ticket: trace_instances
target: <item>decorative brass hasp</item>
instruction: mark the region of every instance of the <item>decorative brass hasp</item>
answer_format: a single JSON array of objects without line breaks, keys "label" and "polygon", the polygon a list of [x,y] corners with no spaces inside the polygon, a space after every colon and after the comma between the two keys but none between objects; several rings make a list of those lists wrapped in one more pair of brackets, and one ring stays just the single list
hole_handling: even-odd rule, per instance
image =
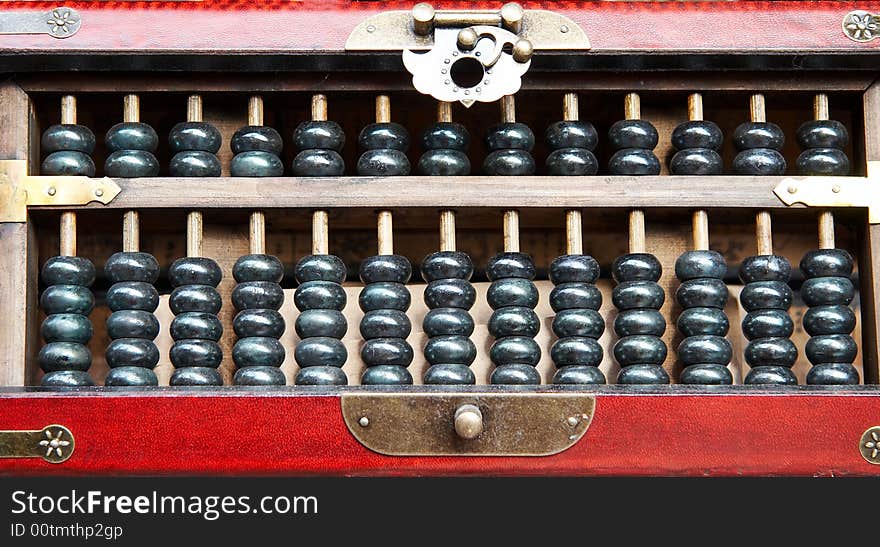
[{"label": "decorative brass hasp", "polygon": [[880,224],[880,161],[867,161],[867,177],[814,176],[798,178],[791,177],[783,179],[773,191],[781,201],[789,206],[800,203],[809,207],[830,208],[863,207],[868,209],[868,219],[870,224]]}]

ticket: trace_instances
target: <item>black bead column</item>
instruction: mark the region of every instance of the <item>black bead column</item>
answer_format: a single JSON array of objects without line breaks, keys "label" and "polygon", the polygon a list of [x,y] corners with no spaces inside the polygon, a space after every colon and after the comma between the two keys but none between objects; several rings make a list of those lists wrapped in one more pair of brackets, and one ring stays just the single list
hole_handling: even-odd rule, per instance
[{"label": "black bead column", "polygon": [[[201,212],[195,211],[187,215],[187,257],[176,260],[169,269],[170,282],[174,288],[169,299],[170,309],[176,316],[169,328],[174,342],[170,351],[170,357],[175,369],[170,381],[171,386],[222,386],[222,378],[218,370],[223,358],[222,349],[218,343],[224,329],[217,315],[223,303],[217,288],[222,278],[222,271],[214,260],[202,256],[203,221]],[[220,176],[220,162],[214,154],[220,148],[221,138],[216,128],[202,121],[202,102],[200,96],[189,96],[187,108],[187,122],[178,124],[173,128],[169,139],[173,150],[180,150],[171,160],[170,171],[175,176]]]},{"label": "black bead column", "polygon": [[[727,267],[723,255],[709,249],[708,213],[703,210],[693,212],[693,250],[684,253],[676,260],[675,273],[681,284],[676,292],[676,299],[683,310],[677,321],[678,330],[684,337],[677,349],[678,358],[684,367],[679,378],[680,383],[708,385],[732,384],[733,378],[727,366],[732,358],[732,346],[725,337],[729,329],[729,321],[724,311],[729,297],[729,292],[723,280]],[[672,135],[672,143],[678,151],[670,161],[670,173],[677,175],[716,175],[722,172],[722,160],[718,152],[722,143],[721,129],[712,122],[703,120],[702,95],[695,93],[688,97],[689,120],[677,126]]]},{"label": "black bead column", "polygon": [[[759,211],[756,216],[757,255],[744,260],[740,269],[740,278],[745,285],[740,295],[740,301],[747,314],[742,322],[742,332],[749,341],[745,350],[745,359],[751,368],[744,381],[747,384],[765,384],[782,385],[797,384],[797,378],[791,370],[799,352],[790,338],[795,327],[788,311],[792,302],[792,293],[788,283],[791,272],[790,262],[784,257],[773,254],[771,217],[769,211]],[[780,151],[784,142],[784,134],[779,127],[766,121],[766,110],[763,94],[754,94],[750,99],[751,122],[739,125],[734,134],[734,143],[741,152],[736,156],[733,166],[736,174],[753,175],[779,175],[785,172],[786,163]]]},{"label": "black bead column", "polygon": [[[411,302],[411,296],[405,285],[411,277],[411,266],[407,258],[393,253],[392,215],[390,211],[380,211],[378,215],[378,255],[367,258],[360,264],[360,277],[365,286],[359,297],[359,304],[365,314],[360,323],[360,332],[365,341],[361,349],[361,356],[367,367],[360,381],[365,385],[395,385],[412,384],[413,380],[407,368],[413,360],[413,350],[406,339],[411,331],[411,323],[406,313]],[[376,98],[376,122],[364,128],[359,137],[359,144],[365,151],[358,160],[357,169],[359,175],[386,176],[401,176],[409,173],[410,165],[405,153],[409,140],[406,130],[398,124],[391,123],[390,100],[386,95]]]},{"label": "black bead column", "polygon": [[[854,296],[855,289],[850,278],[853,266],[853,258],[847,250],[835,248],[834,217],[832,211],[823,211],[819,217],[819,249],[807,253],[800,262],[800,267],[806,278],[801,288],[801,296],[809,308],[803,318],[804,329],[811,337],[805,346],[805,354],[813,366],[807,375],[806,382],[813,385],[853,385],[859,383],[859,375],[853,364],[858,348],[851,334],[855,326],[855,316],[850,304]],[[814,121],[804,123],[797,131],[798,142],[804,150],[796,162],[800,174],[843,176],[849,174],[849,161],[843,150],[849,138],[844,124],[829,119],[827,95],[817,94],[814,103]]]},{"label": "black bead column", "polygon": [[293,134],[294,144],[298,152],[292,164],[292,171],[295,176],[340,176],[344,174],[345,167],[343,159],[340,154],[345,144],[345,134],[339,124],[327,119],[327,99],[325,95],[317,94],[312,97],[311,106],[312,119],[298,125]]},{"label": "black bead column", "polygon": [[[487,275],[491,283],[487,293],[487,301],[494,311],[489,321],[489,332],[496,339],[490,349],[490,359],[496,366],[490,377],[491,384],[537,385],[542,381],[536,368],[541,356],[541,349],[534,339],[540,328],[540,321],[534,310],[540,297],[533,282],[536,272],[532,257],[520,251],[518,211],[512,210],[504,213],[503,227],[504,235],[504,251],[491,258],[487,266]],[[515,122],[515,98],[511,95],[501,98],[501,123],[489,129],[486,139],[487,146],[492,151],[484,161],[483,168],[487,175],[512,176],[529,175],[535,172],[535,164],[530,152],[534,145],[534,135],[527,125]]]},{"label": "black bead column", "polygon": [[550,125],[545,132],[545,140],[552,151],[547,157],[545,165],[549,175],[574,176],[584,176],[595,175],[598,170],[598,162],[593,152],[597,146],[598,140],[597,132],[591,123],[579,120],[578,95],[574,93],[566,93],[563,100],[563,120]]},{"label": "black bead column", "polygon": [[[93,327],[88,317],[94,306],[94,296],[89,288],[95,278],[95,268],[90,260],[76,256],[76,213],[66,212],[61,215],[59,256],[47,259],[40,274],[47,287],[40,298],[40,305],[47,316],[41,327],[41,334],[46,343],[39,352],[38,361],[45,374],[41,381],[42,386],[61,387],[91,386],[95,384],[88,373],[92,357],[86,345],[93,335]],[[95,137],[87,127],[76,124],[76,98],[68,95],[61,98],[61,124],[51,126],[43,134],[41,144],[44,151],[49,153],[42,163],[41,170],[42,175],[68,175],[95,176],[95,165],[90,157],[95,145]]]},{"label": "black bead column", "polygon": [[[617,258],[612,265],[612,276],[617,283],[612,292],[613,303],[618,310],[613,329],[619,338],[613,348],[614,356],[621,368],[616,381],[620,384],[667,384],[670,380],[663,366],[668,350],[662,338],[666,328],[666,322],[660,310],[665,300],[664,289],[657,283],[662,273],[662,266],[655,256],[646,252],[645,225],[644,211],[634,210],[629,213],[629,253]],[[660,171],[660,163],[652,151],[658,141],[657,131],[651,123],[640,119],[640,97],[631,92],[625,99],[625,120],[616,122],[609,131],[609,139],[617,151],[609,161],[609,170],[616,175],[657,175]]]}]

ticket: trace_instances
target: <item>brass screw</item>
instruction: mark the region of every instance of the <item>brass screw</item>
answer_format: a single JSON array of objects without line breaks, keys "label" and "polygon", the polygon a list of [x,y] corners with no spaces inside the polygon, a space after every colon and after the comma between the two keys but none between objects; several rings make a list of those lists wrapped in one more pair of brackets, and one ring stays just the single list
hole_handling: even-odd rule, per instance
[{"label": "brass screw", "polygon": [[840,185],[838,184],[834,184],[832,187],[832,192],[835,193],[840,193],[842,189]]},{"label": "brass screw", "polygon": [[98,198],[99,197],[103,196],[104,192],[101,188],[95,190],[95,194]]},{"label": "brass screw", "polygon": [[360,418],[358,424],[362,427],[368,427],[370,423],[370,420],[365,416],[364,416]]},{"label": "brass screw", "polygon": [[798,190],[796,186],[792,185],[788,187],[787,191],[791,194],[795,194],[797,191]]},{"label": "brass screw", "polygon": [[868,462],[875,465],[880,465],[880,426],[875,426],[866,430],[861,436],[858,447],[863,458]]},{"label": "brass screw", "polygon": [[53,196],[56,194],[56,188],[54,187],[49,187],[47,191],[48,195]]}]

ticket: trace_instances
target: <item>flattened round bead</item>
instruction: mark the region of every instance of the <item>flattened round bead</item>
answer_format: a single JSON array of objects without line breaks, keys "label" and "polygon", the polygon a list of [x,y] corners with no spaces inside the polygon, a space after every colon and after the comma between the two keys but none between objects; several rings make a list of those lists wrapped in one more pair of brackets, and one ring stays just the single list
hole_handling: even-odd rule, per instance
[{"label": "flattened round bead", "polygon": [[426,344],[424,350],[425,359],[432,365],[443,364],[457,364],[470,365],[475,360],[477,353],[476,347],[471,340],[463,336],[437,336],[429,339]]},{"label": "flattened round bead", "polygon": [[614,260],[612,267],[612,273],[614,280],[618,282],[635,281],[658,281],[662,273],[662,267],[659,261],[654,255],[646,253],[631,253],[620,256]]},{"label": "flattened round bead", "polygon": [[812,120],[804,123],[798,128],[796,133],[798,142],[801,147],[805,149],[822,148],[832,148],[841,149],[845,148],[848,142],[848,133],[844,124],[834,120]]},{"label": "flattened round bead", "polygon": [[677,175],[717,175],[722,173],[723,169],[723,160],[718,152],[705,148],[691,148],[677,152],[670,161],[669,168],[671,173]]},{"label": "flattened round bead", "polygon": [[405,153],[398,150],[386,149],[379,149],[365,151],[359,158],[357,164],[357,172],[360,175],[371,176],[404,176],[410,174],[410,163]]},{"label": "flattened round bead", "polygon": [[42,135],[41,142],[41,149],[46,153],[51,153],[59,151],[74,151],[83,153],[87,155],[94,152],[96,141],[94,133],[86,126],[74,124],[55,124],[46,129]]},{"label": "flattened round bead", "polygon": [[152,284],[144,282],[119,282],[112,285],[106,294],[106,301],[111,311],[117,311],[129,309],[137,309],[152,312],[158,308],[159,298],[158,292]]},{"label": "flattened round bead", "polygon": [[172,346],[169,353],[170,359],[176,367],[205,367],[216,368],[220,365],[223,355],[222,350],[218,343],[212,340],[196,339],[189,339],[185,340],[178,340]]},{"label": "flattened round bead", "polygon": [[618,151],[609,159],[608,170],[613,175],[659,175],[661,168],[660,161],[652,151],[636,148],[627,148]]},{"label": "flattened round bead", "polygon": [[588,176],[595,175],[598,171],[598,162],[594,154],[589,150],[577,148],[564,148],[555,150],[548,155],[545,161],[545,165],[548,174],[560,176]]},{"label": "flattened round bead", "polygon": [[590,366],[570,365],[572,366],[565,366],[557,370],[553,378],[553,384],[562,385],[597,385],[606,383],[606,379],[604,374],[598,367]]},{"label": "flattened round bead", "polygon": [[127,178],[150,177],[157,177],[160,171],[160,165],[157,159],[152,153],[138,150],[121,150],[113,152],[106,158],[104,166],[104,175],[111,177]]},{"label": "flattened round bead", "polygon": [[602,347],[596,339],[581,337],[564,337],[556,341],[552,346],[550,352],[553,361],[557,367],[576,366],[584,366],[597,367],[601,364],[604,354]]},{"label": "flattened round bead", "polygon": [[186,257],[175,260],[171,265],[169,269],[169,279],[173,287],[196,284],[201,285],[209,285],[215,287],[219,284],[222,278],[222,272],[218,264],[212,259],[201,257]]},{"label": "flattened round bead", "polygon": [[367,340],[377,338],[407,338],[411,332],[411,323],[406,314],[402,311],[394,309],[376,309],[366,313],[362,319],[359,327],[362,338]]},{"label": "flattened round bead", "polygon": [[172,152],[195,151],[202,151],[210,153],[210,155],[216,154],[219,150],[221,145],[222,139],[221,135],[217,128],[210,124],[205,122],[191,122],[187,121],[178,123],[172,128],[169,134],[169,144]]},{"label": "flattened round bead", "polygon": [[665,361],[668,351],[666,345],[662,339],[656,336],[646,335],[636,335],[632,336],[628,336],[618,339],[613,348],[613,354],[616,361],[623,367],[639,364],[647,364],[660,365]]},{"label": "flattened round bead", "polygon": [[90,350],[83,344],[72,342],[50,342],[41,348],[38,355],[38,361],[42,370],[46,372],[69,370],[87,371],[90,367],[92,358]]},{"label": "flattened round bead", "polygon": [[796,167],[799,173],[806,175],[810,175],[843,176],[849,174],[850,168],[850,162],[845,152],[841,150],[830,148],[814,148],[802,152],[798,157],[796,161]]},{"label": "flattened round bead", "polygon": [[844,363],[830,363],[826,364],[820,364],[812,367],[808,373],[806,379],[807,385],[857,385],[859,382],[859,375],[855,367],[850,364]]},{"label": "flattened round bead", "polygon": [[722,309],[715,308],[693,307],[695,308],[684,309],[677,319],[677,327],[684,337],[702,335],[715,335],[722,336],[726,335],[729,329],[729,321],[726,315]]},{"label": "flattened round bead", "polygon": [[174,371],[170,380],[170,386],[177,386],[204,387],[215,386],[220,386],[223,384],[221,375],[215,368],[195,366],[188,366],[190,367],[179,368]]},{"label": "flattened round bead", "polygon": [[469,256],[465,253],[456,251],[442,251],[427,255],[421,264],[421,272],[424,279],[429,282],[444,279],[470,279],[473,273],[473,263]]},{"label": "flattened round bead", "polygon": [[693,149],[704,149],[719,150],[723,142],[723,137],[721,129],[714,122],[701,120],[690,120],[679,125],[674,129],[671,138],[672,145],[678,150]]},{"label": "flattened round bead", "polygon": [[463,152],[457,150],[443,149],[428,150],[421,156],[417,165],[417,172],[422,175],[435,176],[462,176],[470,174],[471,170],[471,165],[468,156]]},{"label": "flattened round bead", "polygon": [[50,154],[44,159],[41,165],[41,174],[47,175],[81,176],[94,177],[96,172],[95,165],[91,157],[81,152],[75,151],[58,151]]},{"label": "flattened round bead", "polygon": [[413,381],[411,374],[404,366],[394,365],[377,365],[368,367],[364,372],[361,379],[362,385],[411,385]]},{"label": "flattened round bead", "polygon": [[473,385],[477,382],[474,373],[467,365],[451,363],[442,363],[430,366],[426,371],[423,380],[425,385]]},{"label": "flattened round bead", "polygon": [[79,285],[49,285],[40,297],[40,307],[47,315],[72,313],[84,315],[88,315],[94,307],[94,296],[89,288]]},{"label": "flattened round bead", "polygon": [[559,121],[551,124],[545,131],[545,140],[549,147],[554,150],[569,148],[585,149],[591,151],[595,150],[598,140],[598,136],[594,127],[591,123],[583,121]]},{"label": "flattened round bead", "polygon": [[784,366],[758,366],[751,369],[744,380],[744,383],[748,385],[797,385],[797,379],[791,369]]},{"label": "flattened round bead", "polygon": [[199,151],[183,151],[174,155],[169,164],[169,172],[171,176],[186,177],[219,177],[221,173],[221,165],[219,160],[216,156],[209,152]]},{"label": "flattened round bead", "polygon": [[717,364],[696,364],[687,367],[682,371],[679,378],[679,382],[683,384],[696,385],[731,385],[733,382],[733,378],[729,369],[725,366]]},{"label": "flattened round bead", "polygon": [[124,122],[116,124],[109,129],[105,137],[105,145],[110,152],[125,151],[136,151],[155,152],[158,146],[159,138],[155,130],[148,124],[137,122]]},{"label": "flattened round bead", "polygon": [[[239,311],[233,320],[233,329],[237,337],[241,338],[249,336],[264,336],[268,337],[279,338],[283,335],[286,326],[284,318],[278,311],[269,309],[254,309]],[[302,317],[302,314],[297,318]]]},{"label": "flattened round bead", "polygon": [[158,386],[158,380],[154,371],[148,368],[136,366],[120,366],[110,370],[104,380],[104,385],[108,387],[153,387]]},{"label": "flattened round bead", "polygon": [[666,322],[664,317],[659,311],[652,309],[632,309],[628,310],[620,310],[614,322],[614,327],[615,333],[619,336],[647,335],[662,336],[666,328]]},{"label": "flattened round bead", "polygon": [[230,142],[230,146],[233,153],[237,155],[244,152],[255,151],[259,151],[266,152],[276,157],[280,155],[282,151],[282,140],[280,134],[273,128],[265,126],[246,126],[237,130],[233,135]]},{"label": "flattened round bead", "polygon": [[343,149],[345,141],[345,134],[340,125],[334,121],[318,120],[313,120],[300,123],[293,133],[294,145],[298,150],[324,149],[339,152]]},{"label": "flattened round bead", "polygon": [[786,310],[790,308],[792,301],[792,292],[789,286],[783,281],[766,281],[764,282],[751,282],[746,284],[740,294],[740,301],[745,310],[749,312],[760,309],[779,309]]},{"label": "flattened round bead", "polygon": [[728,301],[729,293],[727,286],[721,279],[713,278],[704,278],[700,279],[693,279],[683,282],[676,291],[676,299],[683,308],[700,307],[710,307],[723,309]]},{"label": "flattened round bead", "polygon": [[832,363],[853,363],[857,354],[858,348],[853,338],[846,334],[830,334],[824,335],[813,336],[807,341],[804,351],[809,361],[814,365]]},{"label": "flattened round bead", "polygon": [[107,334],[111,339],[124,338],[140,338],[152,340],[158,335],[160,328],[159,322],[155,316],[150,312],[139,310],[120,310],[111,314],[106,321],[106,326]]},{"label": "flattened round bead", "polygon": [[300,367],[327,366],[338,367],[342,367],[345,363],[348,357],[347,351],[343,343],[339,340],[335,338],[325,337],[311,337],[300,341],[296,346],[294,353],[295,360]]},{"label": "flattened round bead", "polygon": [[457,308],[468,310],[472,307],[476,299],[476,292],[473,286],[467,280],[461,279],[445,279],[431,282],[427,285],[424,291],[423,298],[426,305],[431,309],[445,307]]},{"label": "flattened round bead", "polygon": [[470,136],[466,128],[461,124],[453,122],[438,122],[427,129],[422,136],[422,147],[426,150],[434,150],[447,149],[459,151],[466,151],[470,143]]},{"label": "flattened round bead", "polygon": [[391,122],[384,122],[370,124],[364,127],[360,133],[358,139],[358,143],[360,148],[367,151],[382,149],[387,149],[405,152],[409,146],[409,137],[407,129],[399,124]]},{"label": "flattened round bead", "polygon": [[540,373],[531,365],[519,363],[514,363],[496,367],[490,375],[490,383],[497,385],[539,385],[541,381]]},{"label": "flattened round bead", "polygon": [[284,294],[282,288],[278,283],[265,281],[250,281],[237,284],[232,291],[231,296],[234,307],[239,310],[246,309],[278,309],[282,306],[284,299]]},{"label": "flattened round bead", "polygon": [[173,340],[201,339],[217,341],[221,338],[223,331],[223,327],[218,317],[214,313],[191,312],[185,312],[177,315],[172,322],[170,328],[170,333]]},{"label": "flattened round bead", "polygon": [[765,148],[758,148],[743,151],[736,155],[732,164],[733,171],[737,174],[744,175],[757,175],[762,176],[783,175],[786,169],[786,162],[784,158],[778,151]]},{"label": "flattened round bead", "polygon": [[346,279],[347,269],[342,259],[334,255],[309,255],[302,258],[295,266],[294,273],[296,279],[298,283],[304,283],[312,281],[327,281],[337,283],[341,283]]},{"label": "flattened round bead", "polygon": [[816,306],[808,309],[803,316],[803,323],[804,329],[809,335],[813,336],[823,334],[849,334],[854,330],[856,323],[855,312],[847,305],[830,305],[826,306]]},{"label": "flattened round bead", "polygon": [[47,373],[41,380],[41,385],[45,387],[63,388],[84,387],[94,386],[94,383],[90,376],[87,372],[71,370],[62,370]]},{"label": "flattened round bead", "polygon": [[345,164],[341,155],[337,152],[333,150],[327,150],[315,149],[313,150],[304,150],[298,153],[295,157],[292,164],[292,172],[294,176],[313,177],[321,177],[340,176],[344,174],[345,170]]},{"label": "flattened round bead", "polygon": [[518,150],[530,151],[534,146],[535,142],[535,137],[532,131],[526,124],[514,122],[504,122],[490,127],[487,132],[486,143],[489,150],[515,149]]},{"label": "flattened round bead", "polygon": [[536,336],[540,329],[540,321],[536,313],[530,308],[512,306],[500,308],[494,311],[488,322],[488,329],[491,335],[497,338],[507,336],[527,336],[532,337]]},{"label": "flattened round bead", "polygon": [[819,277],[849,277],[852,273],[854,261],[852,256],[848,251],[841,249],[819,249],[807,252],[802,259],[800,263],[800,268],[806,277],[812,278]]},{"label": "flattened round bead", "polygon": [[260,151],[249,151],[242,152],[233,157],[230,163],[230,175],[234,177],[277,177],[283,175],[284,171],[284,165],[278,156],[268,152]]},{"label": "flattened round bead", "polygon": [[365,286],[360,293],[358,301],[361,309],[365,312],[381,309],[394,309],[402,311],[406,311],[409,307],[411,302],[411,295],[404,284],[396,283],[386,283],[372,283]]},{"label": "flattened round bead", "polygon": [[797,358],[798,352],[797,348],[792,341],[787,338],[761,338],[752,341],[748,344],[744,352],[745,358],[748,364],[753,367],[766,366],[770,366],[791,367],[795,362]]},{"label": "flattened round bead", "polygon": [[493,309],[497,309],[510,306],[516,306],[528,308],[535,308],[539,300],[539,293],[533,282],[525,278],[512,278],[504,278],[493,281],[487,291],[486,301]]},{"label": "flattened round bead", "polygon": [[615,307],[619,309],[645,308],[660,309],[665,301],[665,295],[662,287],[652,281],[625,281],[615,286],[612,291],[612,301]]},{"label": "flattened round bead", "polygon": [[484,160],[482,168],[484,174],[500,176],[518,176],[531,175],[535,173],[536,167],[534,159],[530,153],[524,150],[507,149],[503,150],[496,150],[488,154]]},{"label": "flattened round bead", "polygon": [[312,366],[301,368],[297,374],[295,381],[296,385],[320,386],[341,385],[348,385],[347,377],[344,371],[340,368],[332,366]]},{"label": "flattened round bead", "polygon": [[56,256],[47,260],[44,264],[41,271],[41,278],[48,285],[74,285],[89,286],[94,282],[96,273],[95,268],[91,261],[85,258],[73,256]]},{"label": "flattened round bead", "polygon": [[374,339],[366,340],[361,349],[361,358],[368,366],[383,365],[396,365],[406,367],[412,362],[414,356],[412,347],[405,339],[397,338],[376,338]]},{"label": "flattened round bead", "polygon": [[684,339],[679,345],[677,352],[680,361],[686,366],[704,364],[712,364],[727,365],[730,361],[732,357],[732,347],[729,341],[722,336],[691,336]]},{"label": "flattened round bead", "polygon": [[610,146],[614,149],[645,149],[649,151],[656,147],[658,143],[659,137],[657,130],[651,123],[644,120],[621,120],[614,123],[609,130],[608,134]]},{"label": "flattened round bead", "polygon": [[537,343],[530,337],[511,336],[498,339],[494,342],[490,349],[490,358],[493,363],[497,365],[505,365],[517,363],[535,367],[541,358],[541,350]]},{"label": "flattened round bead", "polygon": [[359,274],[362,282],[368,284],[382,282],[407,283],[411,277],[412,269],[410,262],[406,257],[399,255],[377,255],[365,259],[361,262]]},{"label": "flattened round bead", "polygon": [[284,360],[285,356],[285,349],[278,339],[270,337],[246,337],[237,340],[233,348],[232,355],[234,363],[240,368],[255,366],[261,366],[280,367]]},{"label": "flattened round bead", "polygon": [[339,311],[331,309],[313,309],[304,311],[296,318],[295,325],[295,329],[297,334],[301,339],[318,336],[335,338],[340,339],[345,336],[348,329],[347,321],[344,315]]},{"label": "flattened round bead", "polygon": [[791,266],[788,260],[784,257],[776,255],[764,255],[762,256],[752,256],[743,260],[740,270],[740,278],[745,284],[761,281],[788,281],[791,274]]},{"label": "flattened round bead", "polygon": [[465,310],[460,308],[450,308],[438,308],[430,310],[425,316],[423,320],[423,331],[430,337],[446,335],[452,335],[469,336],[473,333],[474,327],[474,321],[470,314]]},{"label": "flattened round bead", "polygon": [[709,250],[701,250],[699,251],[688,251],[679,256],[675,264],[675,273],[677,278],[682,281],[700,278],[714,278],[721,279],[726,275],[727,267],[725,260],[721,254],[715,251]]},{"label": "flattened round bead", "polygon": [[93,334],[93,327],[91,322],[88,317],[80,314],[70,313],[48,315],[41,324],[40,330],[42,338],[47,342],[74,342],[82,344],[86,344],[91,338]]},{"label": "flattened round bead", "polygon": [[136,281],[154,284],[159,277],[159,264],[152,254],[141,252],[117,252],[110,256],[105,264],[104,271],[105,275],[111,283]]},{"label": "flattened round bead", "polygon": [[602,301],[602,295],[600,290],[593,285],[580,283],[568,283],[558,285],[552,289],[549,297],[549,301],[552,309],[558,313],[563,310],[568,309],[590,309],[597,310],[601,307]]},{"label": "flattened round bead", "polygon": [[536,274],[535,265],[530,255],[518,252],[505,252],[494,255],[487,264],[487,275],[490,281],[506,278],[522,278],[532,280]]},{"label": "flattened round bead", "polygon": [[111,341],[105,352],[105,357],[108,364],[111,368],[122,366],[133,366],[151,369],[155,367],[159,360],[160,355],[156,346],[151,340],[139,338],[119,338]]},{"label": "flattened round bead", "polygon": [[793,334],[794,325],[793,320],[786,311],[775,309],[766,309],[749,312],[742,321],[742,330],[747,339],[752,340],[770,337],[789,337]]},{"label": "flattened round bead", "polygon": [[805,280],[801,287],[800,293],[803,300],[810,307],[816,306],[842,304],[846,305],[850,303],[854,297],[855,289],[851,280],[846,277],[818,277]]},{"label": "flattened round bead", "polygon": [[272,366],[250,366],[236,371],[233,380],[235,385],[242,386],[282,386],[286,384],[286,378],[283,372],[279,368]]},{"label": "flattened round bead", "polygon": [[566,255],[560,256],[553,260],[549,267],[549,279],[555,285],[578,282],[583,283],[594,283],[599,278],[600,270],[598,262],[592,256],[579,254],[577,255]]},{"label": "flattened round bead", "polygon": [[302,311],[310,309],[326,309],[343,310],[346,304],[347,299],[345,289],[337,283],[329,281],[310,281],[301,284],[296,290],[294,294],[294,303],[298,310]]},{"label": "flattened round bead", "polygon": [[740,150],[755,149],[768,149],[781,150],[785,140],[784,133],[778,125],[768,122],[747,122],[740,125],[734,130],[733,141],[736,148]]},{"label": "flattened round bead", "polygon": [[601,315],[598,311],[590,309],[567,309],[558,311],[553,320],[552,329],[555,335],[560,338],[574,336],[598,339],[603,334],[605,327],[605,322]]},{"label": "flattened round bead", "polygon": [[257,281],[280,283],[283,277],[284,268],[280,260],[274,256],[263,254],[248,254],[240,257],[234,265],[232,270],[234,279],[239,283]]},{"label": "flattened round bead", "polygon": [[186,312],[203,312],[211,314],[216,314],[220,311],[222,304],[221,298],[217,290],[213,287],[206,285],[186,285],[175,288],[172,292],[169,299],[169,305],[172,312],[176,315]]},{"label": "flattened round bead", "polygon": [[671,382],[667,372],[660,366],[645,364],[635,364],[621,369],[618,375],[617,384],[640,385],[650,385],[667,384]]}]

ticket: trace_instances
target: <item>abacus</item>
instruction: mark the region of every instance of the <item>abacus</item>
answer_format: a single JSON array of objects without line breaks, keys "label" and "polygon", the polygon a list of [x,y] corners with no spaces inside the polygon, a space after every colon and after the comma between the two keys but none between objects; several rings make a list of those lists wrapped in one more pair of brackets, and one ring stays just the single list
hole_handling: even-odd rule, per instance
[{"label": "abacus", "polygon": [[[293,38],[296,61],[280,53],[277,36],[245,36],[241,57],[227,54],[229,36],[205,51],[183,41],[172,56],[189,74],[164,68],[159,51],[121,51],[110,71],[34,71],[14,57],[0,59],[9,77],[0,86],[0,272],[0,386],[0,438],[59,428],[76,440],[76,449],[47,459],[39,451],[0,453],[0,472],[258,472],[346,474],[878,474],[880,458],[869,445],[880,430],[879,206],[873,200],[880,156],[880,75],[843,25],[830,57],[820,36],[795,43],[775,32],[773,47],[734,50],[720,42],[690,56],[671,53],[685,44],[670,43],[653,52],[600,28],[615,10],[601,2],[590,14],[572,7],[557,13],[506,5],[502,10],[458,11],[424,7],[385,13],[381,6],[339,11],[340,27],[321,39]],[[691,24],[709,19],[722,35],[726,20],[757,34],[780,6],[698,7],[685,2],[679,20]],[[77,35],[61,41],[95,54],[111,39],[86,30],[115,10],[86,3]],[[298,16],[279,11],[295,35],[328,14],[328,8],[307,0]],[[671,30],[646,2],[629,5],[659,32]],[[851,16],[840,6],[808,14],[815,25]],[[220,26],[233,24],[230,13],[208,10]],[[788,54],[809,58],[806,69],[784,63]],[[70,67],[64,48],[48,57]],[[12,38],[0,34],[0,51],[12,47]],[[135,442],[138,454],[113,455]],[[433,53],[449,45],[448,63]]]}]

